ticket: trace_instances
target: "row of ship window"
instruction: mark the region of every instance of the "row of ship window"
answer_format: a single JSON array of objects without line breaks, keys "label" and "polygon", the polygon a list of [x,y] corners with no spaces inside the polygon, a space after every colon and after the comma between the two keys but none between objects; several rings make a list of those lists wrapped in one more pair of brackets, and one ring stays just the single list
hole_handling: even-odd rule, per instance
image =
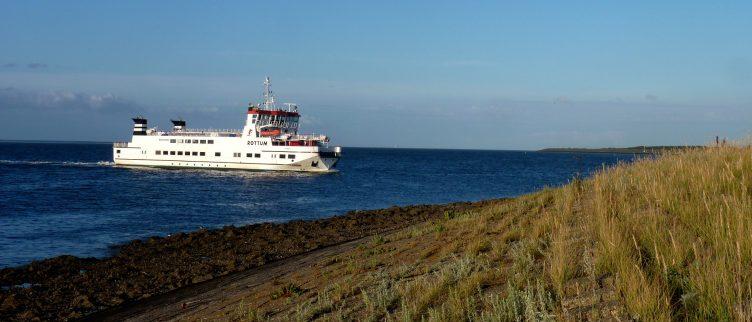
[{"label": "row of ship window", "polygon": [[186,155],[201,156],[205,156],[205,152],[201,152],[177,151],[160,151],[158,150],[154,152],[157,155]]},{"label": "row of ship window", "polygon": [[204,140],[192,139],[194,140],[188,139],[184,139],[186,140],[180,139],[170,139],[170,143],[186,143],[191,144],[189,143],[198,144],[214,144],[214,140]]},{"label": "row of ship window", "polygon": [[[172,155],[201,156],[205,156],[205,152],[177,151],[162,151],[158,150],[154,152],[157,155]],[[280,154],[276,155],[272,154],[272,157],[278,156],[276,157],[283,159],[295,159],[295,154]],[[262,154],[258,153],[246,153],[246,158],[260,158]],[[243,153],[233,153],[233,157],[241,157]],[[221,152],[215,152],[214,155],[218,157],[221,156]]]}]

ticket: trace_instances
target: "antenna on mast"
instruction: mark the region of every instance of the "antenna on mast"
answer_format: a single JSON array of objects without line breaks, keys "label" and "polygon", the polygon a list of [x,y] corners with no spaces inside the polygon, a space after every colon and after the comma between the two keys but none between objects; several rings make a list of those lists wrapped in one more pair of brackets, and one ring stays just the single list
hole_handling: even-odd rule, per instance
[{"label": "antenna on mast", "polygon": [[264,108],[268,110],[275,109],[275,102],[272,90],[271,89],[271,84],[270,79],[268,76],[265,78],[264,85]]}]

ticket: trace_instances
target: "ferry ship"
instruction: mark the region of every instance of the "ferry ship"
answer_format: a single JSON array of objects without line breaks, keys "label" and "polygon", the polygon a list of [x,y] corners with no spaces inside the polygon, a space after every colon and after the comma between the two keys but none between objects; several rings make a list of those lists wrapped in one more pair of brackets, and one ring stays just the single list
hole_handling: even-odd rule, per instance
[{"label": "ferry ship", "polygon": [[298,134],[300,116],[297,105],[286,103],[284,108],[277,108],[271,88],[270,78],[266,77],[264,84],[264,102],[258,105],[249,103],[246,121],[242,130],[204,130],[187,128],[185,119],[171,120],[174,128],[170,131],[162,131],[157,128],[148,128],[147,119],[139,116],[134,118],[133,136],[130,142],[114,142],[113,147],[113,160],[116,165],[132,166],[259,170],[273,170],[319,172],[332,172],[341,155],[341,146],[329,146],[329,137],[322,135],[304,135]]}]

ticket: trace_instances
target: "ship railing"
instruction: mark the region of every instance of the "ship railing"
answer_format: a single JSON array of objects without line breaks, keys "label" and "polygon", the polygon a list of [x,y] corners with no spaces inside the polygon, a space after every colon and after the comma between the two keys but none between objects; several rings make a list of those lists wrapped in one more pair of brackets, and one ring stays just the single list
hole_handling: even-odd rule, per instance
[{"label": "ship railing", "polygon": [[314,140],[323,141],[327,139],[328,138],[324,135],[309,134],[305,135],[298,134],[290,137],[289,140]]},{"label": "ship railing", "polygon": [[291,128],[298,128],[298,124],[293,122],[275,121],[270,121],[262,124],[261,126],[273,126]]},{"label": "ship railing", "polygon": [[151,135],[164,136],[194,136],[198,137],[202,136],[217,137],[234,137],[242,135],[242,131],[235,129],[185,129],[178,131],[155,131],[149,134]]},{"label": "ship railing", "polygon": [[127,148],[128,146],[128,142],[114,142],[113,145],[114,148]]}]

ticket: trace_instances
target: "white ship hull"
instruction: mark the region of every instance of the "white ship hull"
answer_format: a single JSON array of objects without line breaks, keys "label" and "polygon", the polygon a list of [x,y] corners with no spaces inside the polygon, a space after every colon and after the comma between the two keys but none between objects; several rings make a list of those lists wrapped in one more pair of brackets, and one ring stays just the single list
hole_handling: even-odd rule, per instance
[{"label": "white ship hull", "polygon": [[[339,159],[340,147],[329,148],[317,146],[272,146],[272,139],[264,138],[247,139],[240,137],[198,137],[168,136],[134,136],[132,142],[114,144],[113,149],[113,160],[116,165],[125,166],[138,166],[172,168],[236,169],[245,170],[302,171],[309,172],[331,172]],[[206,142],[194,144],[193,141]],[[192,143],[183,143],[187,141]]]},{"label": "white ship hull", "polygon": [[337,171],[332,168],[337,161],[336,159],[318,158],[283,165],[279,164],[254,163],[210,161],[200,160],[149,160],[127,159],[117,158],[114,163],[118,166],[145,167],[168,168],[192,168],[215,169],[247,170],[256,171],[290,171],[313,172],[330,172]]}]

